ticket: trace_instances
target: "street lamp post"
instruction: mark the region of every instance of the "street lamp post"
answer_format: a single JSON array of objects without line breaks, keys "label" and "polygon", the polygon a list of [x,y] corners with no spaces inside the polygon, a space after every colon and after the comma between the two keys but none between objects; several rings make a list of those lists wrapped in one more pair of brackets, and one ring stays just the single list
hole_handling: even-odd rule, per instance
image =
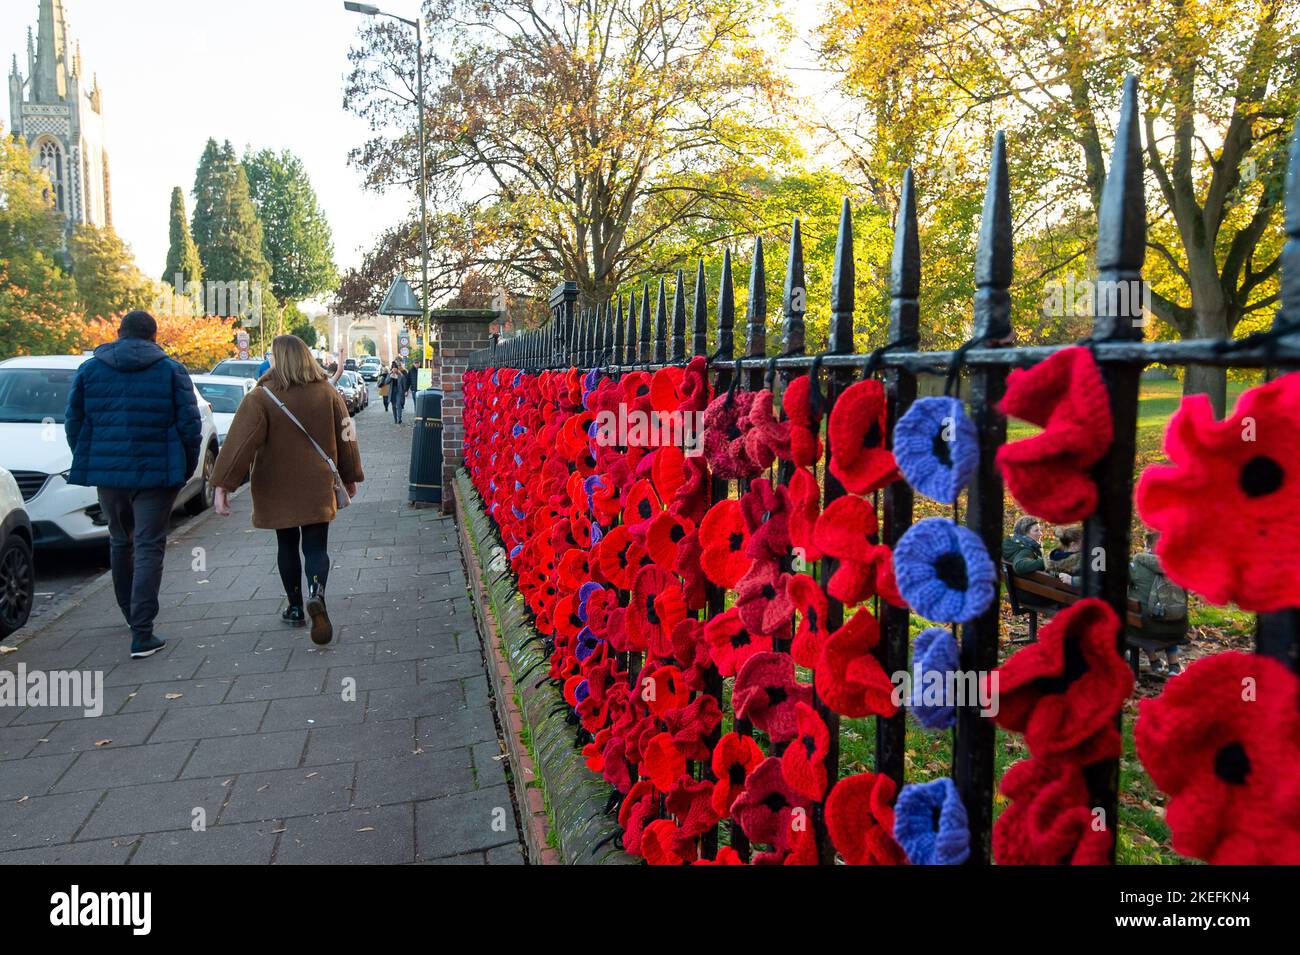
[{"label": "street lamp post", "polygon": [[421,298],[424,348],[429,349],[431,344],[428,298],[428,266],[426,176],[426,148],[424,126],[425,110],[423,77],[422,30],[419,19],[411,20],[380,10],[377,6],[350,1],[343,4],[348,11],[369,16],[385,16],[415,28],[417,44],[417,104],[418,110],[417,133],[419,156],[419,170],[420,228],[422,267],[422,293]]}]

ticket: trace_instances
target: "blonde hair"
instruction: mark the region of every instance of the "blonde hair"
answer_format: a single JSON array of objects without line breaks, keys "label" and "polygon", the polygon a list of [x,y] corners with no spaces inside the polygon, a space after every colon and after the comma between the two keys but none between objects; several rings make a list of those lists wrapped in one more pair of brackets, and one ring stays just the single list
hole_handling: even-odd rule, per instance
[{"label": "blonde hair", "polygon": [[271,349],[272,359],[272,367],[269,373],[272,381],[283,390],[295,385],[303,385],[325,380],[327,375],[313,357],[305,342],[293,335],[280,335],[273,340]]}]

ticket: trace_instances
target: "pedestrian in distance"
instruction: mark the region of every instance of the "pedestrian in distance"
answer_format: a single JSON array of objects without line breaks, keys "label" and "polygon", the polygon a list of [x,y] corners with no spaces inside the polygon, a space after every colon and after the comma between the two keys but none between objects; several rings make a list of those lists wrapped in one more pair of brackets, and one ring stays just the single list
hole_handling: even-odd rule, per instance
[{"label": "pedestrian in distance", "polygon": [[395,423],[401,426],[409,378],[399,361],[394,361],[390,369],[389,380],[389,401],[393,414]]},{"label": "pedestrian in distance", "polygon": [[65,416],[65,432],[74,456],[67,483],[97,487],[99,506],[109,526],[111,572],[116,600],[131,631],[131,658],[140,659],[158,652],[166,643],[154,631],[169,522],[179,490],[197,467],[202,439],[202,421],[192,382],[183,365],[169,357],[156,343],[157,325],[150,313],[136,310],[122,317],[116,341],[100,345],[78,370],[71,388]]},{"label": "pedestrian in distance", "polygon": [[[328,530],[340,507],[346,506],[364,478],[355,430],[341,396],[300,338],[284,334],[273,339],[271,369],[241,403],[219,455],[213,475],[216,513],[230,515],[229,495],[251,472],[252,526],[276,531],[278,547],[277,564],[287,598],[287,609],[280,615],[286,624],[301,626],[310,618],[313,643],[328,644],[334,633],[324,598],[329,573]],[[307,598],[304,602],[303,571],[307,579]]]}]

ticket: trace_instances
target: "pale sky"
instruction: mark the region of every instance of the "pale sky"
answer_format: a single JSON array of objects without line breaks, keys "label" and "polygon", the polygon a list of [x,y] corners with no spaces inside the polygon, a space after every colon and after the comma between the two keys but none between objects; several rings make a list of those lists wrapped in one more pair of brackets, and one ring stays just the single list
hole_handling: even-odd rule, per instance
[{"label": "pale sky", "polygon": [[[246,146],[290,149],[302,158],[333,230],[336,258],[341,269],[356,265],[380,231],[402,219],[413,197],[399,191],[380,196],[363,190],[359,173],[347,164],[347,152],[369,134],[364,123],[341,107],[348,49],[366,18],[343,10],[342,0],[63,0],[73,47],[80,40],[84,72],[97,74],[103,93],[115,229],[131,245],[141,269],[158,279],[165,263],[171,187],[181,185],[191,210],[194,169],[207,138],[230,139],[240,155]],[[38,0],[0,0],[0,64],[7,79],[13,54],[26,74],[26,30],[37,28]],[[813,2],[793,0],[793,17],[800,34],[783,62],[810,65],[806,39],[818,17]],[[791,77],[802,91],[820,95],[825,76],[796,69]],[[386,0],[382,8],[412,19],[420,0]],[[10,114],[6,80],[0,121],[8,131]]]}]

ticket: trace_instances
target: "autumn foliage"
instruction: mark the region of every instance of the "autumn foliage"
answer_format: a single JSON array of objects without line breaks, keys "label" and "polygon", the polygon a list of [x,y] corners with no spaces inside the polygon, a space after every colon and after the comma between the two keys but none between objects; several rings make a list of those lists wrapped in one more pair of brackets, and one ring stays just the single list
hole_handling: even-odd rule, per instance
[{"label": "autumn foliage", "polygon": [[[234,344],[235,319],[207,316],[186,316],[170,314],[156,314],[155,318],[158,326],[157,342],[169,355],[190,369],[207,369],[220,360],[237,356]],[[119,317],[111,320],[96,319],[86,323],[85,347],[90,348],[117,339]]]}]

